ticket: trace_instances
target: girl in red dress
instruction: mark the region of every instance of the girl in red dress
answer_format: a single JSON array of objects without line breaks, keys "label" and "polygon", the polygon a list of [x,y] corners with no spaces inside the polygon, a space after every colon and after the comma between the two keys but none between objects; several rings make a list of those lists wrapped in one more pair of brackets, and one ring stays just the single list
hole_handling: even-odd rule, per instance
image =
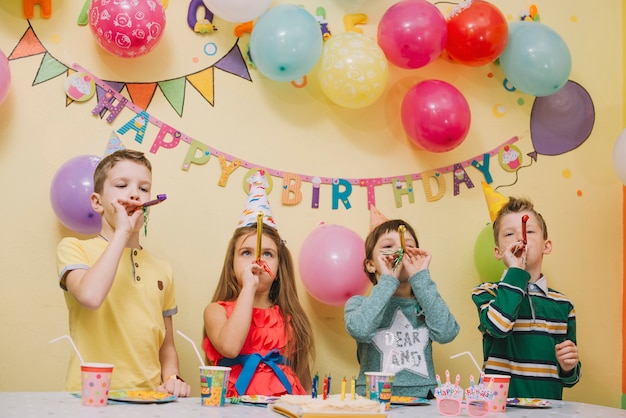
[{"label": "girl in red dress", "polygon": [[228,246],[221,276],[211,303],[205,307],[203,349],[212,364],[231,367],[227,397],[247,395],[279,396],[285,394],[305,394],[311,391],[311,378],[308,365],[314,354],[313,336],[310,323],[300,303],[296,288],[293,261],[289,250],[275,228],[266,198],[264,187],[254,184],[248,202],[264,201],[262,208],[264,215],[263,224],[246,218],[259,212],[247,209]]}]

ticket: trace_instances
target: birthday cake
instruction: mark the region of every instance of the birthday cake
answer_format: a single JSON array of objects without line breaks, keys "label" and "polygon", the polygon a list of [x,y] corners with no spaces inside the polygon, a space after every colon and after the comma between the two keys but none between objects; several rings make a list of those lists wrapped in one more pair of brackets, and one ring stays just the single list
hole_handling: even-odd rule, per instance
[{"label": "birthday cake", "polygon": [[294,418],[314,418],[318,417],[322,418],[343,417],[346,415],[357,415],[360,417],[366,417],[377,418],[386,417],[384,406],[378,402],[358,396],[354,399],[349,395],[344,396],[343,401],[340,395],[332,395],[324,399],[321,397],[313,398],[309,395],[282,395],[279,400],[269,406],[273,411],[286,416]]}]

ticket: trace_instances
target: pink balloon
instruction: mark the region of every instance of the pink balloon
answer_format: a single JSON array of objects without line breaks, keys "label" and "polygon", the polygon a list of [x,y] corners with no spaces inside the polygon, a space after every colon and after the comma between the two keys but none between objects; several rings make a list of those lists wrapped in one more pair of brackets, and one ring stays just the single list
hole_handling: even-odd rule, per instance
[{"label": "pink balloon", "polygon": [[437,7],[425,0],[403,0],[391,6],[383,15],[378,26],[378,43],[389,61],[402,68],[413,69],[423,67],[438,58],[446,45],[447,35],[447,25],[444,17]]},{"label": "pink balloon", "polygon": [[6,98],[8,94],[10,84],[11,80],[10,70],[8,60],[5,54],[0,49],[0,104],[2,104]]},{"label": "pink balloon", "polygon": [[101,158],[94,155],[82,155],[70,159],[59,168],[52,181],[50,191],[50,198],[52,207],[58,219],[64,226],[73,231],[84,234],[95,234],[99,232],[101,227],[101,216],[92,209],[90,198],[94,187],[93,178],[95,170]]},{"label": "pink balloon", "polygon": [[151,51],[158,43],[165,28],[166,18],[165,11],[160,1],[148,0],[91,0],[89,11],[89,25],[98,43],[106,50],[112,54],[120,57],[129,58],[141,56]]},{"label": "pink balloon", "polygon": [[469,131],[471,115],[469,105],[460,91],[450,84],[439,80],[426,80],[412,87],[405,96],[402,103],[401,116],[403,126],[410,139],[417,145],[428,151],[435,152],[445,152],[453,149],[462,143]]},{"label": "pink balloon", "polygon": [[358,234],[342,226],[327,224],[322,224],[310,233],[302,244],[299,257],[299,270],[302,282],[311,296],[323,303],[336,306],[342,305],[351,297],[355,295],[363,295],[369,287],[370,283],[363,269],[363,261],[365,257],[364,241]]}]

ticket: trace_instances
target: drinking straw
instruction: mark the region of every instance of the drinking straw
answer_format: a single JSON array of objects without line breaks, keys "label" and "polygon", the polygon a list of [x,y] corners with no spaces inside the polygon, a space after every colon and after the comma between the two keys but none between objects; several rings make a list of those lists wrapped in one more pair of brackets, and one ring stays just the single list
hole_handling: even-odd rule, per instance
[{"label": "drinking straw", "polygon": [[68,335],[63,335],[61,336],[56,338],[50,341],[49,342],[49,343],[53,343],[65,338],[66,339],[68,339],[72,346],[79,360],[81,365],[85,363],[84,359],[83,358],[77,348],[72,338]]},{"label": "drinking straw", "polygon": [[471,352],[467,351],[463,352],[450,356],[451,359],[458,357],[462,355],[468,355],[471,359],[477,369],[479,374],[482,373],[482,369],[481,368],[478,364]]},{"label": "drinking straw", "polygon": [[196,345],[193,340],[184,334],[179,330],[177,330],[177,333],[182,337],[188,341],[193,347],[200,362],[201,366],[206,366],[206,365],[196,346]]}]

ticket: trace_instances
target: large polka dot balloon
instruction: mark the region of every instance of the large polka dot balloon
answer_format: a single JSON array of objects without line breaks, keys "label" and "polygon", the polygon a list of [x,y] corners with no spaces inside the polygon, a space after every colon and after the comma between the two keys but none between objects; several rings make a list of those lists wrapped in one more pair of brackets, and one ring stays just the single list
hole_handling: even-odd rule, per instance
[{"label": "large polka dot balloon", "polygon": [[148,53],[157,45],[164,31],[166,20],[164,8],[160,0],[91,0],[89,11],[89,25],[98,43],[107,51],[116,56],[128,58],[137,57]]}]

